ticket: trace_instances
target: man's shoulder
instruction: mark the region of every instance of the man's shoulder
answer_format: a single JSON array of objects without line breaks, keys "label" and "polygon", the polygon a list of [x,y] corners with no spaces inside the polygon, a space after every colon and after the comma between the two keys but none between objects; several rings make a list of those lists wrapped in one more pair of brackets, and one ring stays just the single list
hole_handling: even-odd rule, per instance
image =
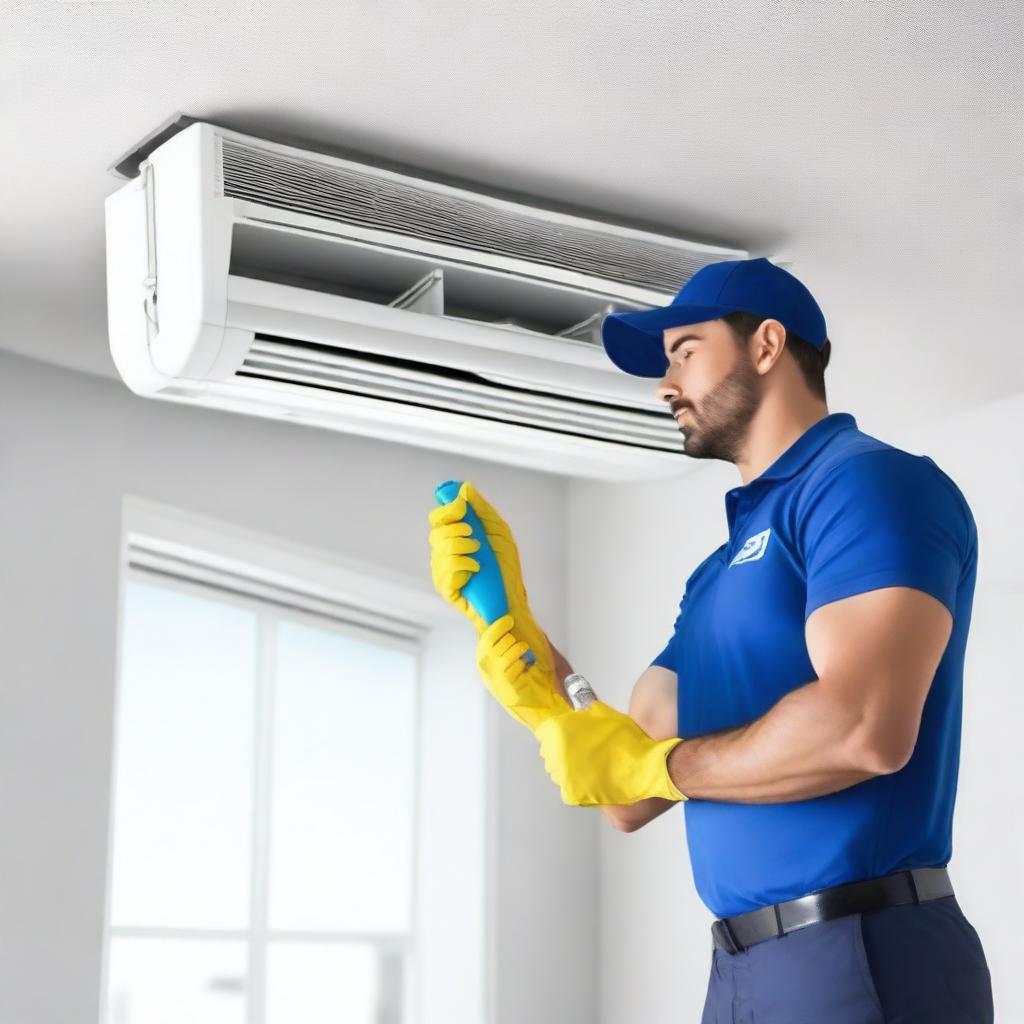
[{"label": "man's shoulder", "polygon": [[929,455],[912,453],[858,430],[850,433],[843,443],[824,453],[805,476],[798,503],[805,511],[819,503],[869,501],[872,497],[896,499],[905,504],[931,503],[961,517],[969,532],[975,529],[973,514],[965,496],[952,478]]},{"label": "man's shoulder", "polygon": [[869,486],[874,480],[890,487],[908,487],[939,486],[950,490],[961,500],[966,501],[955,483],[929,455],[912,453],[859,430],[845,432],[840,443],[829,447],[805,474],[805,493],[812,492],[827,483],[832,485]]}]

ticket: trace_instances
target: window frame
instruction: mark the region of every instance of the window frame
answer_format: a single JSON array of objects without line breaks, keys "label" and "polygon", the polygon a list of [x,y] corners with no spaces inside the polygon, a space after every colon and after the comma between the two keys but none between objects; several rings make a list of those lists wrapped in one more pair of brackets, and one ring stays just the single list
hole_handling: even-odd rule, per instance
[{"label": "window frame", "polygon": [[[431,939],[423,930],[422,905],[424,793],[419,781],[424,765],[424,690],[430,676],[424,662],[453,649],[457,638],[462,653],[466,646],[465,630],[431,589],[415,577],[405,577],[377,566],[131,496],[124,497],[117,628],[117,678],[114,701],[101,982],[101,1022],[108,1021],[109,952],[114,938],[137,936],[232,940],[246,943],[245,1023],[263,1024],[266,989],[266,952],[270,941],[369,942],[385,956],[401,956],[403,977],[402,1024],[431,1019],[430,994],[451,984],[443,978],[424,978],[423,945]],[[246,929],[167,928],[111,925],[113,835],[117,772],[116,731],[120,719],[122,635],[127,586],[133,579],[254,611],[257,622],[256,735],[253,749],[250,920]],[[299,623],[412,653],[415,658],[412,841],[409,926],[406,933],[375,933],[271,929],[267,919],[270,767],[266,760],[273,719],[267,704],[272,694],[274,628],[281,621]],[[418,641],[391,637],[357,624],[337,621],[320,613],[282,606],[198,582],[164,576],[128,565],[128,549],[140,543],[180,552],[222,568],[231,567],[351,603],[355,595],[366,596],[365,608],[387,608],[423,630]],[[493,792],[497,769],[492,759],[494,716],[484,704],[482,719],[481,851],[483,855],[478,913],[478,1019],[485,1020],[492,1002],[494,894],[490,892],[496,823],[487,794]],[[464,684],[468,695],[483,691],[475,679]],[[457,975],[466,983],[466,963]]]}]

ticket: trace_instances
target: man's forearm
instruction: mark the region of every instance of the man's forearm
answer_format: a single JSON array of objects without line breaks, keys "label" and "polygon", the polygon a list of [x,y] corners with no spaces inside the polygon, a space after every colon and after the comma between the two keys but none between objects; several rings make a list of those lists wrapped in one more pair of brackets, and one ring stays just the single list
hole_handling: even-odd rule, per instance
[{"label": "man's forearm", "polygon": [[740,803],[778,803],[808,799],[835,792],[881,774],[878,770],[867,770],[853,745],[858,723],[850,710],[834,703],[816,680],[788,693],[762,717],[744,726],[684,740],[669,753],[668,766],[674,785],[688,797]]},{"label": "man's forearm", "polygon": [[633,832],[678,804],[678,800],[669,800],[659,797],[652,797],[627,805],[601,805],[600,809],[615,828],[624,832]]}]

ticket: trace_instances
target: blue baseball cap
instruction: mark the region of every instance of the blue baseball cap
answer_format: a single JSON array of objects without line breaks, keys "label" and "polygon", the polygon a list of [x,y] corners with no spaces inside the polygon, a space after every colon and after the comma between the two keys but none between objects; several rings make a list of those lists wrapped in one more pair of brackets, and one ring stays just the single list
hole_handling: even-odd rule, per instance
[{"label": "blue baseball cap", "polygon": [[808,289],[792,274],[762,257],[748,260],[721,261],[701,268],[683,286],[670,305],[642,311],[610,313],[602,321],[602,340],[606,352],[613,363],[630,375],[656,378],[664,375],[669,365],[664,349],[663,330],[720,318],[729,313],[741,311],[777,320],[787,329],[820,350],[827,336],[823,313]]}]

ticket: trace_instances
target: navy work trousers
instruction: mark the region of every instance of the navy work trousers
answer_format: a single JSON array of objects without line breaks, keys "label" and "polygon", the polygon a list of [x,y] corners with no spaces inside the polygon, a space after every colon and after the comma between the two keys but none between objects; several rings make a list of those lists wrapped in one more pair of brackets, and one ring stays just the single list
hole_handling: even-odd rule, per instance
[{"label": "navy work trousers", "polygon": [[701,1024],[991,1024],[994,1018],[990,973],[980,939],[953,895],[917,904],[907,904],[843,916],[757,943],[745,951],[731,954],[725,949],[713,949],[710,979]]}]

